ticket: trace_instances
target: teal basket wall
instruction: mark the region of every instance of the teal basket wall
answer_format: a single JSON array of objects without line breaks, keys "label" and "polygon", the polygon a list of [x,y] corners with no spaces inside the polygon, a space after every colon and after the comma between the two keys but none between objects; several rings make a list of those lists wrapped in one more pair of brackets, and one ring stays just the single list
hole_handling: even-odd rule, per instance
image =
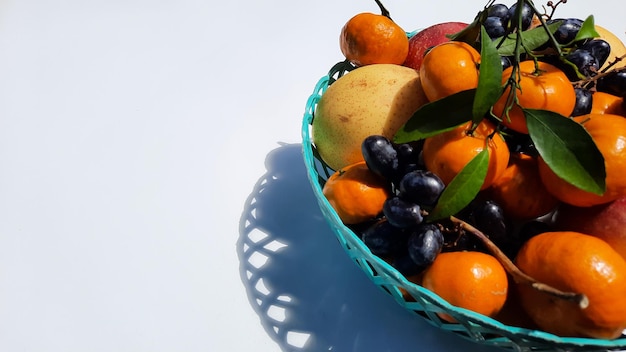
[{"label": "teal basket wall", "polygon": [[[302,126],[303,154],[309,180],[322,213],[342,247],[355,264],[370,278],[372,282],[385,292],[400,305],[437,327],[478,343],[493,346],[512,351],[578,351],[583,352],[606,351],[619,351],[626,350],[626,337],[613,340],[606,340],[582,338],[564,338],[540,331],[508,326],[488,317],[463,309],[451,305],[432,292],[409,281],[393,267],[373,254],[353,231],[344,225],[322,193],[323,184],[333,171],[322,162],[317,153],[311,138],[311,127],[317,103],[329,85],[351,70],[353,66],[346,62],[340,62],[318,81],[311,96],[307,99]],[[452,324],[441,320],[436,313],[447,313],[459,322]],[[406,291],[414,300],[406,300],[401,290]]]}]

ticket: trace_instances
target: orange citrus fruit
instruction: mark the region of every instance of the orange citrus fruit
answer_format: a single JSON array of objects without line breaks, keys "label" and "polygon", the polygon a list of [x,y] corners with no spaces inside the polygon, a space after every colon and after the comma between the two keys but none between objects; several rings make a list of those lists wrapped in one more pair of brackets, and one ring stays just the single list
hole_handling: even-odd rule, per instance
[{"label": "orange citrus fruit", "polygon": [[581,190],[567,182],[554,173],[541,157],[538,159],[539,173],[543,183],[548,191],[561,201],[570,205],[585,207],[607,203],[626,195],[626,146],[626,119],[621,116],[609,114],[589,114],[576,117],[575,120],[580,122],[590,135],[604,158],[606,174],[606,191],[601,195]]},{"label": "orange citrus fruit", "polygon": [[405,60],[408,54],[409,46],[409,40],[406,33],[401,27],[388,17],[383,15],[370,13],[359,13],[350,19],[344,26],[341,31],[340,38],[340,48],[344,56],[350,61],[358,66],[362,66],[372,64],[402,64]]},{"label": "orange citrus fruit", "polygon": [[[423,274],[422,285],[438,295],[452,305],[473,311],[493,318],[503,307],[507,298],[508,284],[507,273],[497,259],[490,255],[482,252],[469,251],[441,252],[432,264]],[[446,314],[440,313],[439,316],[446,321],[455,322],[454,318]]]},{"label": "orange citrus fruit", "polygon": [[553,210],[559,203],[557,199],[547,191],[540,178],[536,158],[526,154],[516,153],[511,155],[509,165],[502,175],[496,179],[486,192],[488,196],[501,206],[506,216],[519,220],[529,220],[546,214]]},{"label": "orange citrus fruit", "polygon": [[480,53],[470,45],[464,42],[451,41],[443,43],[437,45],[427,52],[420,68],[420,76],[424,92],[429,101],[434,101],[459,92],[477,87],[478,81],[480,57]]},{"label": "orange citrus fruit", "polygon": [[626,112],[624,108],[624,99],[613,94],[597,91],[592,94],[592,107],[590,113],[605,114],[614,114],[622,116],[626,116]]},{"label": "orange citrus fruit", "polygon": [[456,175],[479,153],[487,147],[489,152],[489,162],[488,171],[481,189],[485,189],[503,174],[507,167],[510,153],[507,145],[501,135],[495,132],[495,125],[487,120],[483,120],[474,130],[470,131],[472,123],[464,124],[454,129],[426,138],[423,147],[423,157],[426,168],[440,177],[444,184],[449,184]]},{"label": "orange citrus fruit", "polygon": [[384,202],[390,194],[389,185],[387,181],[369,170],[364,160],[339,169],[331,175],[323,187],[323,193],[342,221],[346,224],[357,224],[374,218],[382,212]]},{"label": "orange citrus fruit", "polygon": [[[576,93],[571,83],[563,71],[548,63],[529,60],[520,62],[519,67],[519,77],[511,77],[518,81],[518,88],[514,92],[518,102],[508,101],[511,94],[511,86],[507,86],[503,94],[493,107],[494,114],[502,119],[502,123],[513,130],[522,133],[528,133],[525,116],[521,108],[548,110],[569,117],[573,111],[576,103]],[[514,67],[510,66],[503,71],[502,83],[505,84],[510,79]]]},{"label": "orange citrus fruit", "polygon": [[626,260],[604,241],[592,236],[576,232],[558,231],[539,234],[528,240],[521,249],[516,258],[516,263],[520,270],[537,280],[562,291],[584,294],[588,300],[588,305],[585,309],[573,301],[560,298],[538,290],[527,284],[518,284],[521,303],[531,318],[542,330],[558,335],[612,339],[618,337],[626,327]]}]

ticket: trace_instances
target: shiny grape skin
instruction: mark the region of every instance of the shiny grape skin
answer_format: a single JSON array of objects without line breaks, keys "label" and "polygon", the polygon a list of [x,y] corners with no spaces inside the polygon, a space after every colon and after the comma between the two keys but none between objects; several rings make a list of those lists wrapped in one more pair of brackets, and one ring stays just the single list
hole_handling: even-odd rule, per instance
[{"label": "shiny grape skin", "polygon": [[591,53],[592,56],[595,57],[599,67],[602,67],[606,62],[609,57],[611,49],[610,45],[607,41],[600,39],[594,39],[585,43],[580,47],[582,50],[586,50]]},{"label": "shiny grape skin", "polygon": [[380,135],[371,135],[364,139],[361,145],[361,151],[367,166],[374,173],[389,180],[391,180],[397,172],[399,167],[399,163],[398,154],[392,142],[384,136]]},{"label": "shiny grape skin", "polygon": [[590,113],[592,108],[593,95],[590,90],[582,87],[575,87],[576,99],[576,104],[574,110],[572,113],[573,117],[584,115]]},{"label": "shiny grape skin", "polygon": [[487,10],[487,16],[490,17],[498,17],[502,19],[504,23],[508,22],[509,18],[510,18],[509,9],[507,5],[499,3],[495,3],[497,4],[492,4]]},{"label": "shiny grape skin", "polygon": [[552,20],[548,21],[548,24],[558,21],[562,20],[563,22],[558,28],[554,34],[556,41],[560,44],[567,44],[573,41],[578,33],[582,25],[583,21],[577,18],[569,18],[565,19],[560,19]]},{"label": "shiny grape skin", "polygon": [[381,257],[386,257],[395,256],[406,250],[408,237],[407,232],[392,225],[386,220],[386,219],[382,219],[367,227],[362,233],[361,238],[364,243],[370,250],[374,254]]},{"label": "shiny grape skin", "polygon": [[414,203],[404,200],[397,196],[392,196],[385,201],[383,207],[383,213],[390,224],[399,228],[407,228],[418,225],[423,221],[423,218],[420,206]]},{"label": "shiny grape skin", "polygon": [[[522,30],[527,30],[532,22],[533,13],[532,8],[528,4],[524,3],[522,9],[521,8],[522,14]],[[517,2],[510,7],[508,11],[512,26],[517,26],[517,23],[514,23],[518,17],[515,16],[515,12],[517,9]]]},{"label": "shiny grape skin", "polygon": [[422,170],[417,170],[406,173],[399,183],[399,195],[403,198],[415,203],[423,207],[427,207],[434,206],[438,200],[445,187],[445,185],[439,177],[430,171]]},{"label": "shiny grape skin", "polygon": [[621,97],[626,97],[626,71],[613,71],[608,73],[604,76],[598,79],[596,86],[597,91],[599,91],[615,95]]},{"label": "shiny grape skin", "polygon": [[493,39],[501,37],[505,35],[506,31],[506,23],[499,17],[491,16],[486,18],[483,24],[486,31],[489,37]]},{"label": "shiny grape skin", "polygon": [[[573,64],[577,67],[579,72],[586,77],[591,77],[596,75],[600,67],[596,58],[589,51],[581,49],[576,49],[569,54],[565,56],[565,59]],[[575,81],[582,78],[577,76],[575,71],[569,67],[569,69],[565,72],[571,81]]]},{"label": "shiny grape skin", "polygon": [[409,255],[418,267],[425,268],[431,265],[437,256],[442,250],[444,242],[444,236],[436,224],[425,224],[414,229],[408,240],[408,249]]}]

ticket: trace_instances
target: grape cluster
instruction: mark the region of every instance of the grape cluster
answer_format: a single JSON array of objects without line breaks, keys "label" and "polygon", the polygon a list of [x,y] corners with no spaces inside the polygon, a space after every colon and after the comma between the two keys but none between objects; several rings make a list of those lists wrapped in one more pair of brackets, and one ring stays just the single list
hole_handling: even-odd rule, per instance
[{"label": "grape cluster", "polygon": [[[554,38],[563,51],[563,57],[547,54],[543,56],[538,56],[538,59],[549,63],[561,69],[572,82],[578,82],[587,80],[591,83],[578,85],[576,89],[577,96],[576,107],[571,116],[579,116],[591,112],[594,91],[601,91],[621,97],[626,97],[626,72],[619,70],[611,70],[594,81],[589,79],[599,75],[608,62],[611,49],[610,43],[602,39],[591,39],[575,40],[584,22],[581,18],[551,18],[546,21],[548,25],[560,22],[559,26],[554,33]],[[494,3],[487,8],[486,17],[483,22],[486,31],[490,38],[496,39],[514,31],[519,25],[511,20],[515,18],[516,4],[509,6],[499,3]],[[525,3],[521,13],[522,17],[521,30],[529,29],[533,21],[533,10]],[[510,66],[512,61],[511,57],[502,56],[501,59],[503,68]],[[550,42],[537,49],[550,54]]]},{"label": "grape cluster", "polygon": [[[486,251],[481,242],[474,237],[462,231],[448,220],[432,222],[427,221],[427,215],[436,205],[445,188],[444,184],[438,176],[425,168],[421,158],[421,142],[397,144],[380,135],[371,135],[362,142],[362,154],[369,169],[389,182],[393,192],[384,203],[382,216],[368,223],[359,225],[355,230],[372,253],[386,260],[400,272],[406,276],[418,274],[429,266],[439,253],[447,251],[470,250]],[[509,256],[513,257],[521,243],[517,235],[512,235],[511,227],[500,206],[490,199],[476,199],[456,216],[482,231]]]}]

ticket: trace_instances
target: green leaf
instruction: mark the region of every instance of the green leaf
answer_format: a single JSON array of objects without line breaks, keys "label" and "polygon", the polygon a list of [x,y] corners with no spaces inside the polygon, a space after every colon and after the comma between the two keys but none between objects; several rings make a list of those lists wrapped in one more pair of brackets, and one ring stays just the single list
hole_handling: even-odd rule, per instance
[{"label": "green leaf", "polygon": [[434,221],[448,217],[457,213],[467,206],[476,196],[480,190],[486,177],[489,165],[489,149],[485,146],[482,151],[477,154],[446,187],[440,197],[437,204],[427,217],[427,221]]},{"label": "green leaf", "polygon": [[593,15],[589,15],[584,21],[580,29],[577,33],[576,37],[573,39],[572,43],[587,39],[595,38],[601,35],[596,31],[595,26],[594,19]]},{"label": "green leaf", "polygon": [[523,109],[525,115],[530,136],[540,155],[556,175],[573,185],[585,191],[600,195],[604,193],[606,187],[605,182],[606,174],[604,160],[602,155],[589,134],[582,125],[575,121],[553,112],[543,110]]},{"label": "green leaf", "polygon": [[473,103],[476,92],[476,89],[472,89],[463,91],[426,104],[419,108],[412,116],[396,133],[394,137],[394,142],[399,143],[404,143],[419,140],[452,129],[461,124],[471,120],[472,108]]},{"label": "green leaf", "polygon": [[[505,38],[498,38],[493,41],[498,44],[498,53],[503,56],[511,56],[515,54],[516,40],[516,35],[519,34],[525,47],[529,50],[535,50],[549,41],[550,37],[543,26],[539,26],[535,28],[521,32],[509,35]],[[558,21],[547,25],[547,29],[550,33],[554,33],[562,23],[562,21]]]},{"label": "green leaf", "polygon": [[475,124],[479,123],[485,115],[500,97],[502,93],[502,73],[503,71],[500,56],[493,41],[489,37],[484,27],[485,26],[481,26],[481,57],[479,79],[475,97],[473,103],[472,117]]}]

